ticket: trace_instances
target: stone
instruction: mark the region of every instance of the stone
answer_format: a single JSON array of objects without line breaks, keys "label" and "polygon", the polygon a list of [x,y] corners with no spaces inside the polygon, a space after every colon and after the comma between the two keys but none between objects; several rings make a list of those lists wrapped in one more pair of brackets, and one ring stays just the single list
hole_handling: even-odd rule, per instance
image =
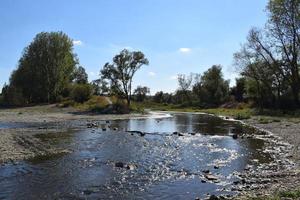
[{"label": "stone", "polygon": [[234,139],[238,139],[238,135],[237,134],[233,134],[232,137]]},{"label": "stone", "polygon": [[126,169],[129,170],[135,170],[137,168],[136,165],[132,164],[128,164],[127,166],[126,164]]},{"label": "stone", "polygon": [[207,180],[214,181],[218,181],[218,177],[215,176],[211,174],[206,174],[205,177]]},{"label": "stone", "polygon": [[207,199],[210,200],[219,200],[219,198],[217,196],[213,195],[212,195]]},{"label": "stone", "polygon": [[178,133],[178,136],[184,136],[184,134],[182,133]]},{"label": "stone", "polygon": [[140,132],[140,136],[142,137],[146,135],[146,133],[142,132]]},{"label": "stone", "polygon": [[122,162],[116,162],[115,165],[115,167],[122,168],[124,168],[124,163]]}]

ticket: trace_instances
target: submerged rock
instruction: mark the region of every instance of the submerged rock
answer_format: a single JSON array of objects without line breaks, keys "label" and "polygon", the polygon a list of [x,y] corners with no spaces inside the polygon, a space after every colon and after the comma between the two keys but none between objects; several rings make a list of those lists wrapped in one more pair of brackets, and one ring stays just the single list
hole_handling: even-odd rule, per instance
[{"label": "submerged rock", "polygon": [[116,162],[115,165],[115,167],[121,168],[125,168],[123,167],[125,166],[123,162]]},{"label": "submerged rock", "polygon": [[213,181],[217,181],[219,178],[218,177],[211,174],[206,174],[205,177],[207,180]]},{"label": "submerged rock", "polygon": [[211,195],[208,199],[209,200],[220,200],[220,198],[215,195]]},{"label": "submerged rock", "polygon": [[95,128],[99,126],[95,123],[87,123],[87,128]]},{"label": "submerged rock", "polygon": [[238,135],[237,134],[233,134],[232,137],[234,139],[238,139]]}]

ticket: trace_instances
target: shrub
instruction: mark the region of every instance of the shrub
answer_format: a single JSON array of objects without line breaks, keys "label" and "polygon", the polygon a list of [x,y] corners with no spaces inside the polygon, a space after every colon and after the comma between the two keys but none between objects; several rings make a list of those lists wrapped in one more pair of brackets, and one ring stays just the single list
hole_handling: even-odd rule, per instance
[{"label": "shrub", "polygon": [[252,118],[250,117],[252,116],[248,113],[239,113],[235,115],[234,118],[234,119],[239,120],[243,120]]},{"label": "shrub", "polygon": [[75,102],[82,103],[90,99],[91,97],[92,92],[92,88],[91,85],[87,84],[74,84],[71,93],[71,97]]}]

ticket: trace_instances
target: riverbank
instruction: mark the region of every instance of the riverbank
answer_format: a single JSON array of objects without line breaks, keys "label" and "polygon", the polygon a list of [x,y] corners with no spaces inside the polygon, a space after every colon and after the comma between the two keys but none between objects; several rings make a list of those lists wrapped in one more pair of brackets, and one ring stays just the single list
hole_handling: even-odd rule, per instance
[{"label": "riverbank", "polygon": [[[69,129],[82,129],[87,128],[89,124],[94,124],[100,121],[120,120],[129,119],[140,119],[152,117],[159,118],[166,116],[152,113],[148,114],[112,114],[98,115],[81,111],[71,107],[65,108],[61,108],[54,105],[48,105],[28,107],[9,109],[0,109],[0,163],[15,162],[21,160],[31,159],[36,157],[49,156],[57,154],[62,154],[70,151],[66,149],[57,149],[48,144],[43,142],[34,135],[41,134],[46,134],[50,133],[63,132]],[[6,124],[7,127],[1,128],[1,124]]]},{"label": "riverbank", "polygon": [[[282,169],[275,172],[268,173],[262,169],[261,173],[257,174],[249,172],[244,175],[242,180],[249,179],[238,186],[238,190],[240,190],[240,195],[235,199],[241,199],[266,200],[264,199],[273,200],[279,200],[283,198],[298,199],[300,198],[300,194],[299,190],[300,186],[300,117],[288,115],[281,116],[259,115],[254,115],[253,111],[249,117],[240,119],[235,116],[242,116],[246,113],[251,113],[250,109],[231,109],[217,108],[215,109],[198,110],[192,109],[187,109],[189,113],[205,113],[210,114],[224,118],[226,120],[235,120],[239,121],[247,126],[249,126],[266,133],[268,137],[272,138],[272,145],[274,148],[277,144],[281,154],[287,154],[282,156],[290,160],[294,163],[294,167],[290,169]],[[262,184],[263,187],[258,187],[255,189],[249,189],[251,185],[259,184],[265,180],[268,184]],[[180,112],[184,113],[186,109],[172,109],[172,111],[162,111],[165,112],[172,112],[176,113]],[[281,145],[283,142],[286,146],[286,153],[282,152]],[[283,160],[278,160],[279,165]],[[251,180],[251,176],[256,178]]]}]

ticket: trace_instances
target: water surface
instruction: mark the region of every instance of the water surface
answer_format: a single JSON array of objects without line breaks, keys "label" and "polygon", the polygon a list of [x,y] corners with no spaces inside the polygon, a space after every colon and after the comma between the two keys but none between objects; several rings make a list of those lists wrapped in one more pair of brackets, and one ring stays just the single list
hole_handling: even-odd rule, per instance
[{"label": "water surface", "polygon": [[[240,125],[207,115],[181,114],[176,114],[169,118],[158,119],[120,120],[111,122],[101,121],[99,128],[78,131],[72,130],[61,133],[50,133],[46,135],[38,135],[39,138],[56,146],[71,149],[72,153],[66,155],[21,162],[17,164],[11,164],[0,167],[0,199],[195,199],[195,197],[203,197],[207,194],[233,194],[230,187],[236,179],[233,173],[243,171],[247,164],[253,164],[252,159],[258,160],[257,164],[271,162],[270,155],[263,153],[264,144],[262,140],[248,138],[235,140],[230,134],[235,133],[241,134],[243,130]],[[207,181],[202,170],[208,170],[219,178],[216,182]],[[115,167],[115,162],[121,162],[134,166],[132,170]],[[129,130],[147,132],[145,136],[135,133],[125,132]],[[184,136],[179,136],[172,133],[176,131],[184,134]]]}]

